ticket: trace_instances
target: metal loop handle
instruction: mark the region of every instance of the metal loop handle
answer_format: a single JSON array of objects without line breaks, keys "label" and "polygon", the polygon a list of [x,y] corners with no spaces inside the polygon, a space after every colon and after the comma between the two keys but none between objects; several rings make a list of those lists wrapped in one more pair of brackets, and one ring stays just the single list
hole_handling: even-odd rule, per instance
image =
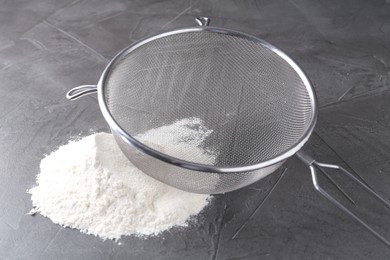
[{"label": "metal loop handle", "polygon": [[200,26],[209,26],[211,20],[209,19],[211,18],[205,17],[196,17],[195,20]]},{"label": "metal loop handle", "polygon": [[83,96],[97,92],[97,86],[95,85],[83,85],[71,89],[71,90],[67,92],[66,97],[69,100],[75,100]]},{"label": "metal loop handle", "polygon": [[[370,194],[388,208],[390,209],[390,203],[382,197],[378,195],[375,191],[366,184],[357,178],[350,172],[344,168],[338,165],[329,164],[317,162],[308,155],[301,151],[295,153],[299,159],[306,164],[310,168],[312,177],[313,184],[316,190],[328,200],[344,212],[354,219],[364,227],[372,234],[387,246],[390,247],[390,241],[385,238],[360,218],[348,209],[332,196],[321,187],[318,181],[318,175],[317,168],[327,168],[336,169],[352,180],[363,188]],[[333,184],[338,188],[339,188],[334,182]]]}]

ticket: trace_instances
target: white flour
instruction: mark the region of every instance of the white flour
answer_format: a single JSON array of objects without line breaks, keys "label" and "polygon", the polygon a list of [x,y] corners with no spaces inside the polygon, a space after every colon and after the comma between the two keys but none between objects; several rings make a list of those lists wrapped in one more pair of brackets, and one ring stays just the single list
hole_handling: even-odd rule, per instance
[{"label": "white flour", "polygon": [[[142,134],[134,137],[151,147],[165,154],[181,159],[204,164],[213,164],[215,160],[215,153],[200,148],[205,139],[213,132],[204,126],[199,118],[188,118],[175,122],[174,124],[165,126],[150,130]],[[210,153],[210,157],[206,155]]]},{"label": "white flour", "polygon": [[[96,235],[104,239],[118,239],[123,235],[155,235],[174,226],[186,226],[190,217],[199,213],[208,203],[210,197],[206,195],[188,193],[166,185],[151,178],[132,165],[119,149],[111,134],[99,133],[65,145],[42,160],[40,166],[41,170],[37,178],[38,185],[30,190],[33,207],[32,213],[39,212],[56,223],[66,227],[76,228],[86,233]],[[158,144],[175,156],[174,151],[182,158],[195,158],[200,161],[211,163],[216,159],[210,152],[204,152],[199,146],[211,132],[203,127],[194,130],[193,126],[201,123],[199,119],[192,118],[179,121],[174,124],[151,130],[137,137],[152,144]],[[172,139],[167,138],[169,132],[174,134]],[[176,149],[178,145],[186,149]]]}]

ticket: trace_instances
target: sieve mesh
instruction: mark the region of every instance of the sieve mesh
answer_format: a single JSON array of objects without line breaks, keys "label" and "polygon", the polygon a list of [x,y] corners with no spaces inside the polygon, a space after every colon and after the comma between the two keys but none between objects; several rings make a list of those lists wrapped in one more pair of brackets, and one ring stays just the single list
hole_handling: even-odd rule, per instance
[{"label": "sieve mesh", "polygon": [[[170,125],[185,118],[196,118],[201,120],[206,128],[213,130],[203,144],[205,149],[215,152],[218,156],[212,165],[201,157],[185,158],[185,152],[171,150],[163,155],[184,154],[176,159],[209,166],[215,169],[243,167],[268,161],[290,150],[300,142],[313,126],[315,116],[313,96],[294,67],[267,45],[242,35],[221,29],[209,30],[179,30],[173,33],[152,38],[124,52],[110,64],[103,76],[102,88],[99,92],[103,101],[103,113],[110,123],[112,118],[118,126],[128,135],[136,139],[138,135],[159,127]],[[200,193],[221,193],[231,191],[248,185],[268,175],[282,165],[283,159],[267,167],[253,170],[224,173],[205,171],[203,166],[196,168],[180,167],[156,158],[137,149],[114,127],[112,131],[120,148],[132,163],[148,175],[167,184],[186,191]],[[151,139],[167,138],[157,134]],[[151,148],[161,153],[157,145]],[[146,147],[148,145],[137,139]]]},{"label": "sieve mesh", "polygon": [[[196,31],[162,37],[149,42],[135,49],[114,65],[106,81],[104,93],[108,109],[115,120],[125,132],[134,137],[138,134],[160,126],[167,125],[184,118],[193,117],[200,118],[207,128],[214,130],[206,142],[207,147],[218,152],[219,156],[214,165],[225,167],[250,165],[268,160],[290,149],[302,136],[307,130],[313,115],[310,96],[301,78],[290,64],[269,48],[244,38],[225,34],[206,31]],[[206,164],[206,162],[192,158],[192,162]],[[184,160],[189,159],[177,157]]]}]

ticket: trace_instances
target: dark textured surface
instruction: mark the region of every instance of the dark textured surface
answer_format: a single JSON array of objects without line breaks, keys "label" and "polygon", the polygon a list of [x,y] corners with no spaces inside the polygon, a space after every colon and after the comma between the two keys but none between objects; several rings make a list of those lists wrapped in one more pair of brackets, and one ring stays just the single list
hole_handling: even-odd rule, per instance
[{"label": "dark textured surface", "polygon": [[[39,215],[32,217],[25,214],[31,209],[30,196],[24,192],[34,184],[40,161],[45,155],[74,136],[109,130],[100,113],[95,97],[88,97],[76,102],[68,102],[64,94],[72,87],[83,84],[94,84],[110,58],[130,43],[154,33],[194,24],[193,17],[200,14],[211,17],[213,25],[239,30],[256,35],[281,48],[300,64],[314,84],[320,103],[319,121],[315,132],[305,149],[319,160],[342,164],[352,169],[385,198],[390,199],[390,50],[390,4],[386,1],[311,1],[307,0],[275,1],[118,1],[111,0],[81,1],[58,0],[17,1],[0,1],[0,178],[0,259],[283,259],[390,259],[390,250],[318,195],[313,189],[308,171],[297,159],[291,158],[280,171],[244,189],[216,197],[202,213],[197,223],[186,229],[173,229],[157,237],[145,239],[126,237],[122,239],[122,245],[80,233],[76,230],[62,228]],[[378,206],[348,182],[345,186],[356,200],[362,200],[357,211],[390,238],[390,212]]]}]

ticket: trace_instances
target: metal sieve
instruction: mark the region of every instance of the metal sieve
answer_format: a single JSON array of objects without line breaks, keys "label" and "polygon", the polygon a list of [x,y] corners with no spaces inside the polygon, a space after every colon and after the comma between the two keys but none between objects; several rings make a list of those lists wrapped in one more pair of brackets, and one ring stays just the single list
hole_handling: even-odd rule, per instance
[{"label": "metal sieve", "polygon": [[[253,183],[273,172],[281,166],[285,160],[298,152],[298,157],[310,167],[315,188],[328,199],[357,220],[384,242],[390,245],[387,241],[321,188],[318,184],[316,167],[338,168],[344,173],[389,207],[389,203],[377,195],[372,189],[341,167],[334,165],[318,163],[300,150],[313,131],[317,117],[317,104],[314,91],[308,79],[298,65],[284,53],[272,45],[253,36],[244,33],[216,27],[209,27],[209,18],[200,17],[196,19],[200,26],[171,31],[147,38],[128,47],[121,52],[108,64],[97,85],[87,85],[74,88],[67,93],[68,99],[73,100],[90,93],[97,92],[100,108],[120,148],[129,160],[143,172],[160,181],[172,186],[189,192],[214,194],[232,191]],[[197,158],[187,158],[165,153],[157,148],[152,147],[135,137],[139,134],[169,124],[181,119],[193,117],[201,119],[205,126],[213,131],[205,142],[206,147],[218,152],[217,160],[212,164]]]}]

